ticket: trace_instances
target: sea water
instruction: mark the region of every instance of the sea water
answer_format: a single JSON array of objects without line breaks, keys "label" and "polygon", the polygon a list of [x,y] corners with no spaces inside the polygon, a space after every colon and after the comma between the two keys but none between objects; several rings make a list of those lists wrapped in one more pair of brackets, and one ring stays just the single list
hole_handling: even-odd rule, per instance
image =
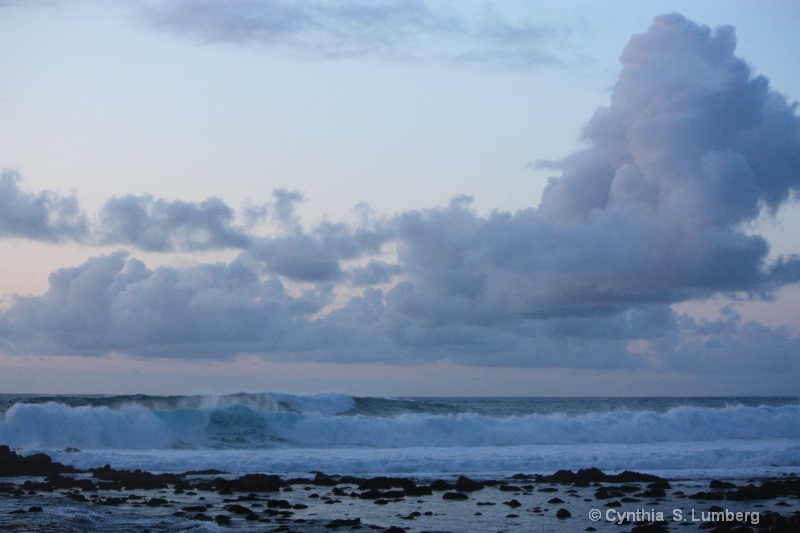
[{"label": "sea water", "polygon": [[800,397],[659,398],[395,398],[359,397],[336,393],[298,395],[275,393],[243,393],[224,395],[164,396],[80,396],[0,395],[0,441],[23,454],[45,452],[55,460],[83,469],[109,464],[114,468],[178,473],[193,470],[216,469],[232,473],[264,472],[291,475],[319,471],[334,474],[373,475],[403,475],[425,479],[466,474],[476,478],[499,478],[517,473],[548,474],[557,470],[596,467],[609,472],[636,470],[674,479],[739,478],[786,473],[800,468]]}]

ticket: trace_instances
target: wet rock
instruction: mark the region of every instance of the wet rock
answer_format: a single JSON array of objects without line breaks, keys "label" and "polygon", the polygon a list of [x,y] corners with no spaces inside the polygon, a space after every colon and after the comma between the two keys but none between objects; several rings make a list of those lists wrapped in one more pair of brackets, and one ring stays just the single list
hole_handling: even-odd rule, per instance
[{"label": "wet rock", "polygon": [[325,524],[325,529],[337,529],[341,527],[361,526],[361,518],[338,518]]},{"label": "wet rock", "polygon": [[243,506],[239,504],[232,504],[224,506],[225,510],[234,514],[243,515],[247,515],[252,513],[252,510],[250,508]]},{"label": "wet rock", "polygon": [[430,484],[430,488],[434,491],[446,491],[453,490],[453,485],[443,480],[435,480]]},{"label": "wet rock", "polygon": [[569,510],[568,510],[564,508],[560,508],[556,513],[556,517],[559,519],[564,519],[569,518],[572,516]]},{"label": "wet rock", "polygon": [[401,488],[405,490],[412,489],[412,490],[416,487],[416,483],[411,479],[396,477],[391,477],[379,476],[381,477],[370,478],[362,481],[357,488],[360,490],[369,490],[374,489],[381,490],[385,490],[393,488]]},{"label": "wet rock", "polygon": [[771,480],[763,481],[760,486],[749,485],[736,490],[727,492],[726,496],[727,500],[740,501],[765,500],[786,497],[800,498],[800,478],[792,478]]},{"label": "wet rock", "polygon": [[459,492],[445,492],[442,497],[442,499],[447,500],[467,500],[470,498],[466,494]]},{"label": "wet rock", "polygon": [[93,478],[112,482],[129,490],[134,489],[151,490],[166,489],[169,484],[176,484],[184,482],[181,476],[174,474],[155,474],[137,469],[133,471],[112,469],[109,464],[103,467],[91,469]]},{"label": "wet rock", "polygon": [[666,493],[664,489],[660,488],[650,488],[636,495],[646,498],[662,498],[666,497]]},{"label": "wet rock", "polygon": [[484,485],[467,477],[463,475],[459,477],[454,486],[455,490],[462,492],[472,492],[480,490],[484,488]]},{"label": "wet rock", "polygon": [[278,492],[283,484],[283,482],[280,477],[276,475],[258,474],[246,474],[233,481],[232,488],[234,491],[245,492]]},{"label": "wet rock", "polygon": [[432,488],[429,486],[416,486],[412,488],[408,488],[404,489],[407,496],[421,496],[432,495]]},{"label": "wet rock", "polygon": [[190,506],[182,507],[182,510],[188,512],[205,512],[208,508],[207,506],[203,505],[196,505],[194,506]]},{"label": "wet rock", "polygon": [[182,474],[184,476],[209,476],[213,475],[216,476],[220,475],[227,474],[227,472],[215,469],[207,469],[203,470],[193,470],[187,471]]},{"label": "wet rock", "polygon": [[603,472],[600,469],[594,468],[582,469],[574,473],[568,470],[560,470],[553,474],[548,476],[538,476],[536,479],[541,482],[551,482],[563,484],[570,483],[589,483],[598,482],[621,483],[646,482],[653,482],[664,481],[663,478],[653,475],[627,471],[614,475],[610,475]]},{"label": "wet rock", "polygon": [[272,509],[290,509],[294,506],[288,501],[283,499],[271,499],[267,501],[267,508]]},{"label": "wet rock", "polygon": [[712,480],[709,485],[709,489],[729,489],[736,488],[736,485],[732,483],[718,480]]},{"label": "wet rock", "polygon": [[503,504],[508,506],[512,508],[517,508],[521,506],[522,504],[518,500],[514,499],[511,500],[506,502],[503,502]]},{"label": "wet rock", "polygon": [[716,501],[725,499],[725,494],[720,491],[708,492],[710,491],[703,491],[687,496],[692,499],[703,500]]},{"label": "wet rock", "polygon": [[48,476],[63,473],[73,473],[78,471],[72,467],[57,462],[53,462],[49,456],[43,453],[38,453],[27,456],[20,456],[6,445],[0,445],[0,477],[33,476]]}]

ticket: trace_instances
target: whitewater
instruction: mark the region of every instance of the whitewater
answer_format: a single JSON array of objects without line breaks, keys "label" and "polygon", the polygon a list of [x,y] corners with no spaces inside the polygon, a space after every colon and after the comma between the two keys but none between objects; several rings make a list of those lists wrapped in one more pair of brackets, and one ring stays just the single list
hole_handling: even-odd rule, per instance
[{"label": "whitewater", "polygon": [[638,470],[670,478],[739,478],[786,473],[800,468],[800,397],[690,398],[392,398],[358,397],[337,393],[299,395],[276,393],[244,393],[225,395],[166,396],[77,396],[0,395],[0,441],[23,453],[44,452],[57,461],[84,469],[110,464],[115,468],[168,472],[215,469],[231,473],[257,472],[291,474],[315,471],[360,475],[407,475],[429,477],[464,474],[487,478],[523,473],[531,474],[596,467],[606,471]]}]

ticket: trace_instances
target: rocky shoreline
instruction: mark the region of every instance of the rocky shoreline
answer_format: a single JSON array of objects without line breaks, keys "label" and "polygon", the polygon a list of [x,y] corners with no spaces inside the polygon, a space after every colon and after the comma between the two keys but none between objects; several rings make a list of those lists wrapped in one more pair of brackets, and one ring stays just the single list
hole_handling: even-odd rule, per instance
[{"label": "rocky shoreline", "polygon": [[[314,472],[302,477],[282,477],[274,474],[254,473],[237,476],[214,470],[156,474],[140,470],[117,470],[108,465],[83,471],[54,461],[44,453],[21,456],[7,446],[0,446],[0,526],[3,531],[90,531],[97,520],[109,520],[117,531],[207,531],[203,525],[213,525],[232,531],[284,532],[333,531],[382,531],[394,533],[425,531],[528,531],[532,527],[539,531],[615,531],[648,532],[698,530],[716,532],[800,532],[800,477],[794,474],[776,478],[741,481],[712,480],[703,484],[662,479],[657,476],[633,472],[607,474],[595,468],[572,471],[562,470],[550,475],[517,474],[506,479],[476,480],[462,475],[453,479],[420,480],[407,477],[361,477]],[[70,525],[68,517],[81,514],[91,523]]]}]

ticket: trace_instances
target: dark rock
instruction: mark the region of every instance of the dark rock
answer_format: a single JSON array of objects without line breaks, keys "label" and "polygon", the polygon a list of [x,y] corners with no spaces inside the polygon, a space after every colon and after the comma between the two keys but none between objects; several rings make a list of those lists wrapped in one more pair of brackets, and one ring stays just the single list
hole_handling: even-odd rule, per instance
[{"label": "dark rock", "polygon": [[472,492],[480,490],[484,488],[484,485],[465,476],[460,476],[456,482],[454,487],[456,491],[467,492]]},{"label": "dark rock", "polygon": [[728,482],[716,480],[712,480],[709,485],[709,489],[729,489],[736,488],[735,484]]},{"label": "dark rock", "polygon": [[498,488],[499,491],[506,492],[521,492],[522,488],[518,486],[514,485],[503,485]]},{"label": "dark rock", "polygon": [[658,488],[651,488],[636,495],[646,498],[662,498],[666,497],[666,493],[664,489]]},{"label": "dark rock", "polygon": [[202,512],[206,511],[208,507],[204,505],[196,505],[194,506],[190,506],[182,507],[182,510],[188,512]]},{"label": "dark rock", "polygon": [[412,490],[416,487],[416,483],[411,479],[396,477],[386,477],[382,476],[364,480],[359,484],[358,489],[361,490],[369,490],[374,489],[381,490],[385,490],[393,488],[401,488],[405,490]]},{"label": "dark rock", "polygon": [[453,490],[453,485],[443,480],[435,480],[430,484],[430,488],[434,491],[446,491]]},{"label": "dark rock", "polygon": [[283,499],[271,499],[267,501],[267,508],[272,509],[290,509],[294,506],[288,501]]},{"label": "dark rock", "polygon": [[232,513],[240,515],[247,515],[252,513],[252,510],[250,508],[243,506],[239,504],[231,504],[225,506],[225,510]]},{"label": "dark rock", "polygon": [[412,488],[405,488],[405,492],[407,496],[421,496],[432,495],[432,490],[430,486],[416,486]]},{"label": "dark rock", "polygon": [[372,489],[363,492],[359,494],[359,499],[369,499],[373,500],[378,499],[382,497],[382,492],[376,489]]},{"label": "dark rock", "polygon": [[560,508],[556,513],[556,517],[559,519],[564,519],[569,518],[573,515],[568,510],[564,508]]},{"label": "dark rock", "polygon": [[209,476],[213,475],[218,476],[218,475],[227,474],[227,472],[215,469],[206,469],[204,470],[195,470],[187,471],[182,474],[184,476],[196,476],[194,475],[203,476]]},{"label": "dark rock", "polygon": [[169,503],[167,499],[154,497],[147,501],[145,505],[152,506],[161,506],[166,505]]},{"label": "dark rock", "polygon": [[31,506],[28,510],[27,512],[30,513],[38,513],[43,512],[43,508],[40,506]]},{"label": "dark rock", "polygon": [[557,497],[556,497],[549,500],[548,501],[549,504],[560,504],[565,503],[563,500]]},{"label": "dark rock", "polygon": [[276,475],[256,474],[247,474],[234,480],[231,487],[233,491],[248,492],[278,492],[283,484],[283,482],[280,477]]},{"label": "dark rock", "polygon": [[626,471],[619,474],[613,475],[606,474],[597,468],[591,468],[587,469],[581,469],[574,473],[568,470],[560,470],[549,476],[541,476],[537,477],[537,481],[544,482],[550,482],[563,484],[570,483],[589,483],[598,482],[621,483],[646,482],[653,482],[664,481],[663,479],[655,475]]},{"label": "dark rock", "polygon": [[33,476],[45,476],[56,475],[62,473],[74,473],[78,471],[71,466],[67,466],[57,462],[53,462],[49,456],[43,453],[38,453],[27,456],[20,456],[6,445],[0,445],[0,477]]},{"label": "dark rock", "polygon": [[467,500],[470,498],[466,494],[459,492],[447,492],[443,494],[442,499],[447,500]]},{"label": "dark rock", "polygon": [[760,486],[749,485],[727,493],[726,496],[728,500],[741,501],[746,501],[772,499],[786,497],[800,498],[800,478],[789,478],[763,481]]},{"label": "dark rock", "polygon": [[692,499],[716,501],[725,499],[725,494],[719,491],[711,492],[702,491],[697,493],[687,496]]},{"label": "dark rock", "polygon": [[516,508],[521,506],[522,504],[518,500],[514,499],[511,500],[506,502],[503,502],[503,504],[508,506],[512,508]]},{"label": "dark rock", "polygon": [[356,526],[360,526],[361,522],[360,518],[355,518],[353,519],[335,519],[326,524],[324,528],[331,529],[336,529],[340,527]]},{"label": "dark rock", "polygon": [[90,470],[94,478],[119,484],[129,490],[134,489],[151,490],[166,489],[169,484],[176,484],[185,482],[181,476],[173,474],[155,474],[137,469],[133,471],[112,469],[109,464],[103,467]]},{"label": "dark rock", "polygon": [[221,514],[217,515],[214,519],[217,524],[222,525],[226,525],[230,524],[232,520],[230,516]]}]

